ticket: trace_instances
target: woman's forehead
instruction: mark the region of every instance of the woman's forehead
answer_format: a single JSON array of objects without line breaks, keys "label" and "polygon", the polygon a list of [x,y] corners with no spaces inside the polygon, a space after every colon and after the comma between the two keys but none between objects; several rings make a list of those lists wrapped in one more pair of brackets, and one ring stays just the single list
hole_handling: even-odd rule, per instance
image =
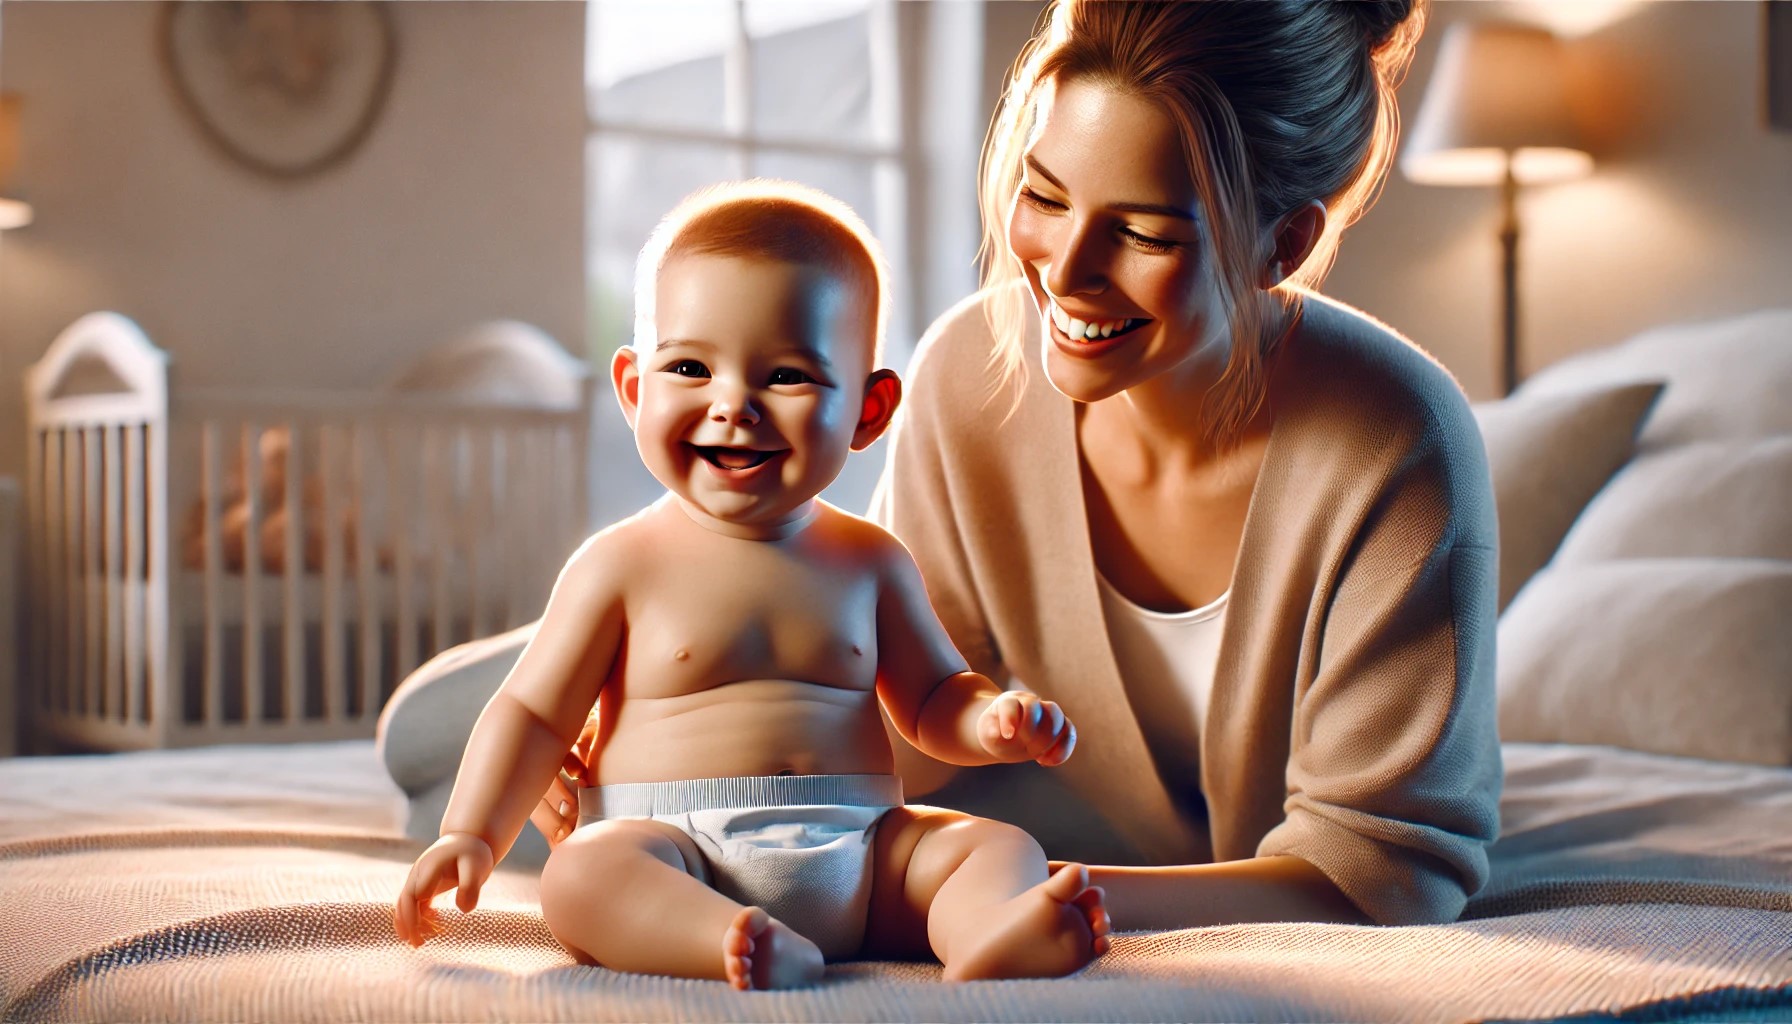
[{"label": "woman's forehead", "polygon": [[1156,103],[1139,95],[1098,82],[1075,80],[1041,88],[1034,133],[1024,156],[1036,176],[1043,172],[1081,201],[1098,204],[1129,203],[1173,206],[1195,213],[1197,201],[1184,146],[1176,124]]}]

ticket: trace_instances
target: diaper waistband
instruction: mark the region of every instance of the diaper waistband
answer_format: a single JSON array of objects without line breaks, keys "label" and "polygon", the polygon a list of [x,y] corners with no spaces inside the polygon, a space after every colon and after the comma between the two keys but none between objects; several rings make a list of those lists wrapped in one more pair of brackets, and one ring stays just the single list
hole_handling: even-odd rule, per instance
[{"label": "diaper waistband", "polygon": [[863,774],[859,775],[791,775],[735,777],[605,785],[578,790],[581,816],[587,818],[647,817],[712,809],[739,809],[817,805],[892,807],[904,802],[900,776]]}]

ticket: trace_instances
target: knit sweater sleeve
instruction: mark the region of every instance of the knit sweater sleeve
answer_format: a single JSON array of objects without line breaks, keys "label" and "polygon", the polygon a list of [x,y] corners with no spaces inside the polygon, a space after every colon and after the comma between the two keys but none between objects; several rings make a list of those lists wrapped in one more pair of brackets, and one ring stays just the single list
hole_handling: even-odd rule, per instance
[{"label": "knit sweater sleeve", "polygon": [[1362,520],[1340,564],[1317,628],[1316,660],[1295,700],[1284,819],[1259,842],[1258,855],[1293,854],[1320,868],[1370,919],[1386,925],[1453,921],[1489,875],[1485,848],[1497,835],[1501,769],[1496,727],[1494,664],[1497,548],[1493,536],[1490,486],[1482,503],[1479,479],[1485,469],[1477,448],[1454,460],[1436,452],[1409,457]]}]

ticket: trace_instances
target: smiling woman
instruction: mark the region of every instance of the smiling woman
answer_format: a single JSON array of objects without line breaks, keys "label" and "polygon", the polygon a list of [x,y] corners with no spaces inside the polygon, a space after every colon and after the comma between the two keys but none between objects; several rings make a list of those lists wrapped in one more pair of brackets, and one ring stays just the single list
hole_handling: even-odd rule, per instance
[{"label": "smiling woman", "polygon": [[1465,400],[1452,379],[1416,346],[1366,315],[1318,295],[1341,233],[1376,196],[1396,143],[1395,91],[1424,22],[1424,2],[1105,3],[1062,0],[1017,62],[983,158],[985,289],[936,322],[910,370],[910,401],[874,511],[912,550],[949,632],[975,669],[1059,701],[1083,732],[1079,755],[1051,778],[1021,766],[955,772],[916,758],[901,765],[910,793],[1026,826],[1054,856],[1127,865],[1091,868],[1120,928],[1165,928],[1266,920],[1411,922],[1453,919],[1486,877],[1501,773],[1493,716],[1494,516],[1487,462]]}]

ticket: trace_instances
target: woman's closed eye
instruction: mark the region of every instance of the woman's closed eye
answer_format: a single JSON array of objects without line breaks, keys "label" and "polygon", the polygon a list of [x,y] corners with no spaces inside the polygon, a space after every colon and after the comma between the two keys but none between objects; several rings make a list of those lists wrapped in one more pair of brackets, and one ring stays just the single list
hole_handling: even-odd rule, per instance
[{"label": "woman's closed eye", "polygon": [[1181,247],[1184,243],[1174,241],[1159,239],[1141,234],[1130,228],[1124,228],[1119,232],[1129,243],[1144,252],[1158,254],[1163,254],[1171,252]]},{"label": "woman's closed eye", "polygon": [[1023,185],[1019,191],[1020,198],[1029,204],[1047,212],[1061,212],[1067,208],[1063,203],[1047,198],[1030,187]]}]

